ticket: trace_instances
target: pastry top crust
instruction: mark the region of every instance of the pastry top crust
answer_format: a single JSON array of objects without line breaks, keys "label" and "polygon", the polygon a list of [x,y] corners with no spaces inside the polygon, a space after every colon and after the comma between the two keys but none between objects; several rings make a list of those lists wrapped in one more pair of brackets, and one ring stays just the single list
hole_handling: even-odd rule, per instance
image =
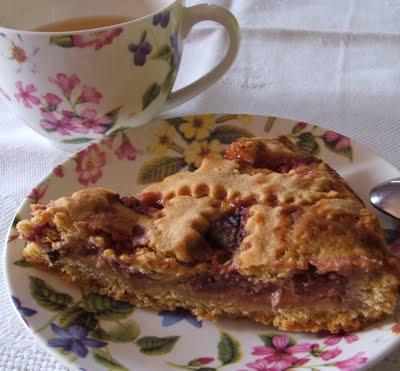
[{"label": "pastry top crust", "polygon": [[235,271],[255,281],[269,282],[291,276],[300,270],[308,270],[311,263],[320,274],[332,271],[346,275],[356,271],[371,271],[377,269],[387,269],[394,264],[388,256],[383,233],[376,217],[366,209],[361,201],[335,171],[320,160],[303,154],[284,136],[275,139],[255,138],[239,139],[228,148],[224,159],[205,158],[199,169],[193,172],[180,172],[146,188],[140,194],[140,205],[130,205],[113,192],[101,188],[87,189],[43,206],[34,207],[31,220],[19,222],[18,229],[26,239],[40,226],[55,226],[60,234],[51,244],[62,252],[72,248],[84,240],[90,241],[91,248],[100,250],[103,258],[117,260],[134,271],[166,275],[190,275],[216,268],[226,271]]}]

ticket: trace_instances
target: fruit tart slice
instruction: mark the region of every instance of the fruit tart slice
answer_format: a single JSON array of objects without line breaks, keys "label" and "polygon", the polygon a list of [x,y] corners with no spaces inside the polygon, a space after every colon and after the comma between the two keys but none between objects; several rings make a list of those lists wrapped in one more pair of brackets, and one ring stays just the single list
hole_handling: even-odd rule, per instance
[{"label": "fruit tart slice", "polygon": [[207,319],[247,317],[283,330],[315,332],[327,330],[333,333],[356,330],[395,310],[399,277],[397,262],[388,253],[382,230],[376,218],[334,170],[317,158],[302,154],[285,136],[274,139],[254,138],[238,140],[229,146],[223,159],[206,158],[195,172],[180,172],[144,189],[137,197],[122,197],[111,191],[100,188],[86,189],[44,205],[33,205],[31,218],[18,223],[19,234],[27,241],[23,254],[28,261],[37,266],[52,270],[72,281],[119,300],[129,301],[137,306],[161,309],[188,308],[200,319]]}]

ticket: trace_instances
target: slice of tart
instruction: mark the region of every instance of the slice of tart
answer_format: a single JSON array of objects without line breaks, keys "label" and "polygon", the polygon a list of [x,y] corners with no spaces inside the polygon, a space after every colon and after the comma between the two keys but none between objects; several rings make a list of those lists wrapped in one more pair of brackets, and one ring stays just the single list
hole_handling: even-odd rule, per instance
[{"label": "slice of tart", "polygon": [[334,333],[355,330],[394,311],[398,295],[399,271],[395,259],[389,256],[382,230],[376,218],[334,170],[317,158],[304,155],[285,136],[274,139],[255,138],[238,140],[227,149],[224,159],[206,158],[195,172],[180,172],[144,189],[137,197],[120,197],[117,193],[101,188],[86,189],[44,205],[33,205],[31,218],[18,223],[18,230],[27,243],[23,253],[26,259],[38,267],[49,268],[72,281],[119,300],[131,301],[135,306],[162,309],[187,308],[200,319],[207,319],[247,317],[283,330],[315,332],[326,330]]}]

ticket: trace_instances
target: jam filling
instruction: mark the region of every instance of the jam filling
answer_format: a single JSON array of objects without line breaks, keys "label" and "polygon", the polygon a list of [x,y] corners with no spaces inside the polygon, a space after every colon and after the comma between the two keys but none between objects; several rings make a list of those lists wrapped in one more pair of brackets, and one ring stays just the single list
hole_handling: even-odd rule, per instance
[{"label": "jam filling", "polygon": [[52,241],[56,240],[58,236],[58,233],[55,227],[53,227],[48,224],[41,225],[35,224],[33,227],[32,233],[28,236],[27,235],[27,240],[35,242],[43,246],[50,248],[51,246]]},{"label": "jam filling", "polygon": [[216,292],[223,292],[235,288],[242,290],[246,295],[266,294],[270,294],[280,287],[274,284],[255,284],[247,280],[246,278],[235,272],[223,273],[216,270],[213,272],[205,272],[194,277],[189,280],[190,285],[194,290],[218,293]]},{"label": "jam filling", "polygon": [[158,194],[147,194],[141,196],[140,200],[134,197],[129,197],[125,196],[120,199],[121,203],[126,207],[140,214],[152,216],[151,215],[155,212],[163,208],[163,204],[162,200]]},{"label": "jam filling", "polygon": [[312,156],[300,157],[284,157],[280,154],[268,151],[264,144],[260,142],[255,143],[241,142],[239,141],[229,147],[225,153],[224,158],[230,160],[234,160],[241,165],[249,165],[254,168],[267,169],[280,173],[287,173],[294,169],[299,169],[303,172],[305,171],[304,167],[309,167],[312,165],[317,165],[323,161]]},{"label": "jam filling", "polygon": [[317,165],[323,161],[312,156],[308,156],[300,159],[287,158],[289,159],[282,159],[278,167],[271,169],[279,173],[287,173],[292,170],[296,170],[300,171],[302,175],[306,174],[313,171],[312,165]]},{"label": "jam filling", "polygon": [[47,254],[51,262],[51,263],[55,263],[59,258],[60,254],[57,250],[50,250]]},{"label": "jam filling", "polygon": [[275,283],[262,283],[256,284],[249,281],[244,277],[235,272],[231,272],[224,274],[220,272],[211,273],[209,272],[204,273],[190,279],[188,283],[196,291],[214,293],[223,293],[232,290],[236,290],[246,297],[265,297],[269,298],[273,307],[292,303],[296,301],[304,301],[306,297],[312,298],[318,300],[326,299],[331,301],[340,303],[344,300],[349,283],[346,278],[335,273],[330,273],[319,275],[312,270],[308,271],[300,271],[292,277]]},{"label": "jam filling", "polygon": [[149,242],[145,231],[142,227],[138,226],[135,226],[132,231],[131,239],[131,243],[132,247],[136,249],[137,248],[146,246]]},{"label": "jam filling", "polygon": [[210,223],[210,227],[205,237],[210,246],[218,252],[223,252],[222,262],[228,260],[238,248],[246,235],[244,227],[247,217],[247,211],[250,205],[248,202],[238,201],[232,205],[226,213],[217,219]]}]

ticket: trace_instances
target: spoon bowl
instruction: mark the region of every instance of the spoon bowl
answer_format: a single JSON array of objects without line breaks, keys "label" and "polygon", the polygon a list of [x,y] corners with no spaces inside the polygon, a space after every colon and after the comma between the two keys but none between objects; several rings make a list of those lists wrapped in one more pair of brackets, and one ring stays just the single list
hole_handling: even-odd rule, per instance
[{"label": "spoon bowl", "polygon": [[399,177],[380,184],[376,186],[370,191],[369,195],[370,201],[374,207],[383,212],[395,218],[400,219],[400,177]]}]

